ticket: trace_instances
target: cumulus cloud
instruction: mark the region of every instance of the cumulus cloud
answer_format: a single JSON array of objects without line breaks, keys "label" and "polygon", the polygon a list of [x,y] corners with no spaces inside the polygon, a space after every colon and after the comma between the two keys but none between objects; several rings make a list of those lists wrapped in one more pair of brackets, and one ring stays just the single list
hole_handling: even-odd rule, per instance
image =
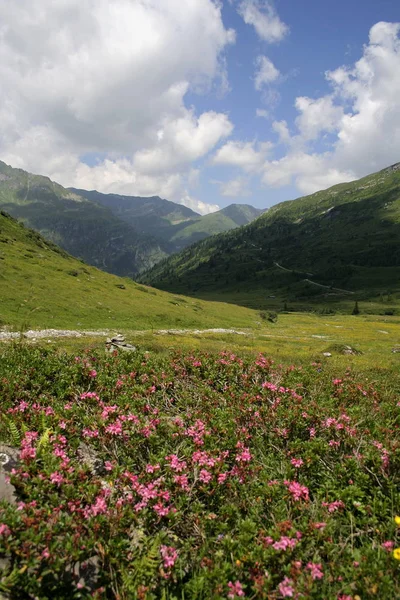
[{"label": "cumulus cloud", "polygon": [[215,165],[223,165],[239,167],[248,172],[257,172],[263,165],[268,154],[272,148],[272,144],[269,142],[258,144],[255,142],[251,142],[229,141],[218,150],[211,161]]},{"label": "cumulus cloud", "polygon": [[[59,0],[0,0],[0,156],[10,164],[48,175],[66,184],[89,188],[92,181],[105,192],[115,182],[113,192],[167,194],[159,185],[163,183],[179,198],[178,182],[190,161],[203,156],[231,131],[232,127],[226,115],[213,112],[196,115],[185,106],[185,93],[208,91],[215,81],[227,88],[224,49],[235,40],[235,32],[224,27],[221,16],[221,6],[211,0],[139,0]],[[84,164],[80,157],[94,153],[100,157],[100,163],[91,168]]]},{"label": "cumulus cloud", "polygon": [[265,85],[268,85],[274,82],[278,79],[280,74],[279,70],[275,67],[271,60],[266,57],[261,55],[257,57],[256,62],[256,71],[254,81],[254,85],[256,90],[261,91]]},{"label": "cumulus cloud", "polygon": [[328,95],[317,99],[311,99],[307,97],[297,97],[295,105],[300,114],[295,121],[302,139],[307,140],[312,140],[317,138],[322,132],[333,132],[339,128],[343,114],[343,107],[335,104],[332,96]]},{"label": "cumulus cloud", "polygon": [[194,211],[202,215],[209,214],[220,210],[220,205],[206,203],[193,197],[186,193],[181,199],[179,203],[184,205],[190,208]]},{"label": "cumulus cloud", "polygon": [[288,34],[289,30],[288,26],[281,20],[276,11],[272,2],[268,0],[242,0],[237,8],[245,23],[251,25],[255,28],[256,32],[261,39],[269,43],[275,43],[280,41]]},{"label": "cumulus cloud", "polygon": [[246,197],[252,194],[248,187],[248,180],[242,177],[237,177],[237,178],[224,182],[215,182],[219,184],[220,194],[225,197],[233,197],[231,198],[240,197]]},{"label": "cumulus cloud", "polygon": [[248,172],[252,170],[260,174],[265,185],[276,187],[295,184],[300,193],[311,193],[338,183],[356,179],[400,161],[400,23],[379,22],[372,27],[369,34],[369,43],[364,46],[361,58],[352,65],[340,67],[326,73],[326,79],[330,87],[330,93],[314,98],[300,96],[294,102],[298,113],[290,130],[287,121],[274,121],[271,130],[279,136],[279,142],[287,146],[286,153],[280,158],[268,160],[252,143],[236,141],[225,144],[214,156],[214,163],[235,165]]}]

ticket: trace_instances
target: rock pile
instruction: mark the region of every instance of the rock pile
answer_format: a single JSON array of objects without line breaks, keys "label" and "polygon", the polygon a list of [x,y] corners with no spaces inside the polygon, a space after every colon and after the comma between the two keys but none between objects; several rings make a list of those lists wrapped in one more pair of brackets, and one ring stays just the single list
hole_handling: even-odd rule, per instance
[{"label": "rock pile", "polygon": [[127,352],[132,352],[136,351],[136,347],[132,345],[125,342],[125,336],[119,334],[114,337],[106,339],[106,351],[111,353],[115,351],[115,350],[119,350]]}]

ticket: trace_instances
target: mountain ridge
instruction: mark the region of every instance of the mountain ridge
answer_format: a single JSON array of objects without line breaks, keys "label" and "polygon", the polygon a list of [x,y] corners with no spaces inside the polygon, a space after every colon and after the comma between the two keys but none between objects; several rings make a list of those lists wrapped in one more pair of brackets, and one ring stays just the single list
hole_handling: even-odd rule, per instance
[{"label": "mountain ridge", "polygon": [[[275,205],[251,223],[235,230],[205,240],[173,257],[163,260],[141,276],[141,280],[158,288],[218,298],[228,294],[251,306],[264,306],[266,293],[276,295],[285,301],[297,302],[323,295],[323,286],[339,288],[362,294],[373,295],[392,288],[398,289],[400,278],[400,164],[396,164],[354,182],[343,183],[307,196]],[[316,281],[307,282],[310,272]],[[315,284],[322,285],[319,293]]]}]

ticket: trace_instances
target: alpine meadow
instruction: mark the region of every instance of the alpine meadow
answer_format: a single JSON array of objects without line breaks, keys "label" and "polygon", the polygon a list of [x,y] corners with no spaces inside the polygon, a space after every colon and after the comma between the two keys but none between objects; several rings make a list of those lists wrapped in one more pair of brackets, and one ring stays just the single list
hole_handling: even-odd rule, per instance
[{"label": "alpine meadow", "polygon": [[397,600],[400,596],[400,26],[398,0],[293,3],[288,0],[32,0],[28,3],[0,0],[0,583],[0,600]]}]

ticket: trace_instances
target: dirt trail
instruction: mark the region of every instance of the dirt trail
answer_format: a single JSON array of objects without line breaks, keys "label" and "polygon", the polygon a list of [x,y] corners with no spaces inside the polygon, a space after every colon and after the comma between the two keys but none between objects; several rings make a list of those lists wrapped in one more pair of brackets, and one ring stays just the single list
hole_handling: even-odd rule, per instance
[{"label": "dirt trail", "polygon": [[[21,337],[33,340],[42,339],[48,339],[64,337],[72,337],[76,338],[87,337],[111,337],[115,335],[115,332],[110,330],[93,330],[95,331],[85,330],[81,331],[73,330],[43,329],[45,330],[30,330],[22,332],[16,332],[4,330],[0,331],[0,341],[18,339]],[[184,329],[166,329],[151,331],[155,334],[164,335],[186,335],[184,334],[200,335],[209,333],[214,334],[233,334],[247,336],[251,334],[244,332],[231,329],[224,329],[217,328],[213,329],[198,330]],[[144,331],[131,331],[129,336],[141,335],[152,332],[149,330]]]}]

